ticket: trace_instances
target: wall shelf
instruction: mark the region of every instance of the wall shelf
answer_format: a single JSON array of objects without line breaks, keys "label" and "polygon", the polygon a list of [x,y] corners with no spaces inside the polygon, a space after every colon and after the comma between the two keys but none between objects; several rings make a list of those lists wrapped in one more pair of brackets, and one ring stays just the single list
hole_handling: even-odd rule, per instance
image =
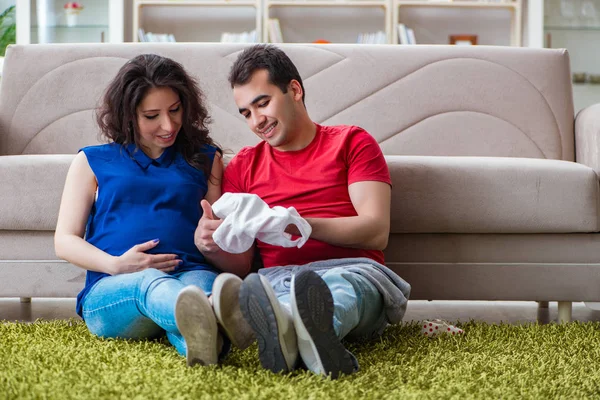
[{"label": "wall shelf", "polygon": [[134,5],[138,7],[136,8],[143,7],[160,6],[179,7],[202,6],[256,6],[258,2],[251,0],[217,0],[195,1],[181,1],[177,2],[175,1],[153,0],[136,0]]},{"label": "wall shelf", "polygon": [[[227,11],[199,24],[193,29],[189,29],[191,19],[190,15],[181,16],[181,11],[177,14],[176,9],[193,11],[193,8],[206,9],[208,14],[210,8],[228,9],[241,8],[252,9],[253,22],[248,21],[249,17],[236,29],[249,29],[251,24],[263,42],[269,42],[269,19],[275,18],[279,20],[283,38],[287,42],[311,42],[318,39],[328,40],[335,43],[354,43],[360,33],[384,32],[387,43],[398,44],[397,24],[401,22],[410,25],[410,21],[402,21],[401,10],[425,9],[430,10],[438,9],[452,15],[461,10],[488,15],[496,12],[502,15],[503,20],[510,21],[510,29],[504,21],[501,29],[492,30],[488,35],[504,35],[507,45],[522,46],[522,0],[502,1],[481,1],[471,0],[449,1],[405,0],[182,0],[133,0],[133,40],[138,41],[138,29],[165,31],[180,29],[174,21],[181,17],[181,25],[188,25],[188,30],[195,30],[195,37],[186,32],[183,41],[218,41],[218,32],[209,33],[210,30],[226,30],[235,24],[227,20],[233,12]],[[164,16],[167,8],[173,10],[166,19]],[[150,11],[154,8],[163,10],[160,13]],[[441,43],[438,36],[432,43]],[[222,23],[218,24],[213,19],[222,19]],[[465,25],[459,22],[458,28]]]},{"label": "wall shelf", "polygon": [[[395,26],[401,22],[410,27],[410,21],[402,20],[401,15],[401,9],[430,9],[471,10],[475,12],[501,11],[506,9],[510,14],[510,46],[522,46],[522,29],[523,21],[522,0],[516,0],[499,2],[493,1],[471,1],[467,0],[463,1],[423,1],[391,0],[393,5],[392,24]],[[394,43],[398,43],[398,35],[393,35]]]},{"label": "wall shelf", "polygon": [[[269,18],[280,18],[284,39],[292,35],[292,40],[284,40],[294,42],[310,42],[320,38],[337,43],[356,43],[359,33],[374,33],[380,31],[384,33],[387,43],[392,43],[394,33],[391,22],[391,0],[302,0],[298,1],[288,0],[264,0],[263,41],[269,42]],[[300,15],[305,23],[304,27],[290,16],[296,9],[295,14]],[[323,26],[335,26],[339,29],[335,32],[331,32],[328,36],[324,31]]]},{"label": "wall shelf", "polygon": [[546,30],[569,31],[600,31],[600,25],[594,26],[574,26],[576,25],[570,26],[566,25],[562,26],[552,25],[551,25],[544,26],[545,31]]},{"label": "wall shelf", "polygon": [[481,8],[504,9],[515,9],[521,7],[520,2],[515,1],[505,2],[465,1],[457,1],[453,2],[449,1],[408,1],[400,0],[396,1],[397,5],[402,6],[424,7],[447,8]]},{"label": "wall shelf", "polygon": [[[45,29],[62,30],[62,29],[69,30],[73,30],[94,29],[105,29],[107,30],[111,27],[108,25],[78,25],[74,26],[60,25],[52,25],[54,26],[49,26],[43,27],[40,29]],[[35,25],[30,27],[33,31],[41,28],[39,26]]]},{"label": "wall shelf", "polygon": [[[134,42],[140,41],[138,33],[140,28],[147,31],[160,30],[159,24],[169,31],[160,33],[174,33],[177,41],[218,41],[225,30],[255,30],[258,38],[262,37],[262,8],[260,0],[212,0],[200,1],[188,0],[184,1],[154,0],[134,0],[133,11],[132,37]],[[187,18],[206,18],[205,32],[197,32],[195,37],[192,33],[183,32],[184,27],[177,31],[179,27],[177,22],[171,21],[160,21],[160,23],[153,23],[152,12],[158,13],[166,8],[170,8],[179,12],[179,16]]]},{"label": "wall shelf", "polygon": [[329,1],[314,0],[304,1],[295,1],[267,0],[267,7],[275,7],[279,6],[283,7],[287,6],[288,7],[378,7],[387,8],[389,5],[388,1],[375,0],[371,1],[339,1],[335,0]]}]

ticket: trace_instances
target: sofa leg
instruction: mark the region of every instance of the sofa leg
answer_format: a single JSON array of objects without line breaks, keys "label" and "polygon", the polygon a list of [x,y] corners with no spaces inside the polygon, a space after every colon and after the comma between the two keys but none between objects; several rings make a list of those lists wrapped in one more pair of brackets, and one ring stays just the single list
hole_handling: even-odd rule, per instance
[{"label": "sofa leg", "polygon": [[558,303],[558,322],[560,323],[569,322],[571,321],[572,313],[572,302],[560,301]]},{"label": "sofa leg", "polygon": [[545,309],[547,309],[549,306],[549,302],[547,301],[538,301],[538,308]]},{"label": "sofa leg", "polygon": [[23,303],[31,303],[31,298],[29,297],[20,297],[20,302]]}]

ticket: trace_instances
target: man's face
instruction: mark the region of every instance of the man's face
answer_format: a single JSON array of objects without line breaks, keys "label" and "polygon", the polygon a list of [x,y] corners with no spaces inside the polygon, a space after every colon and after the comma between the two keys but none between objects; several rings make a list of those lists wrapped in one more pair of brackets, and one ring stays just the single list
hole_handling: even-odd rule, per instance
[{"label": "man's face", "polygon": [[290,83],[287,93],[283,93],[279,88],[269,82],[269,74],[267,70],[258,70],[252,76],[249,82],[243,85],[234,86],[233,93],[235,101],[240,113],[244,116],[249,127],[259,138],[281,151],[286,151],[294,148],[295,142],[299,139],[295,125],[297,115],[297,106],[302,104],[302,91],[299,84],[295,80]]}]

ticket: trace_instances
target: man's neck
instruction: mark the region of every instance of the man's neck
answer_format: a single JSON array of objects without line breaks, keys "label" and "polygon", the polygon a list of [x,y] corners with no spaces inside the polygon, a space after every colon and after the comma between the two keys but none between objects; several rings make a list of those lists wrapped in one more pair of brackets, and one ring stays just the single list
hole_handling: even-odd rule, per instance
[{"label": "man's neck", "polygon": [[300,133],[297,148],[296,150],[300,150],[305,148],[312,142],[316,135],[316,126],[314,122],[310,118],[306,117],[300,123]]},{"label": "man's neck", "polygon": [[316,125],[307,115],[299,119],[295,125],[295,139],[293,143],[289,148],[288,146],[285,150],[279,149],[276,150],[283,151],[298,151],[308,147],[315,137],[316,135]]}]

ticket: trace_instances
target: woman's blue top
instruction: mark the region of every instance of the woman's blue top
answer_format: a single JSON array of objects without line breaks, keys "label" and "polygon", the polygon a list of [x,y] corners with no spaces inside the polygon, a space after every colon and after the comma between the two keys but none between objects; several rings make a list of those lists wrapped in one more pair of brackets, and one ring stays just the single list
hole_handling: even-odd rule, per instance
[{"label": "woman's blue top", "polygon": [[[112,143],[82,148],[98,183],[98,193],[87,223],[86,241],[112,256],[120,256],[134,246],[158,238],[160,243],[146,253],[153,254],[175,253],[182,261],[173,273],[185,271],[211,268],[194,243],[194,233],[202,213],[200,202],[206,195],[208,187],[207,178],[203,171],[190,166],[180,153],[171,146],[157,159],[150,158],[133,144],[128,146]],[[85,286],[77,297],[76,311],[81,317],[83,300],[92,286],[108,274],[87,270]],[[214,146],[204,146],[203,151],[210,160],[211,170],[216,150]]]}]

